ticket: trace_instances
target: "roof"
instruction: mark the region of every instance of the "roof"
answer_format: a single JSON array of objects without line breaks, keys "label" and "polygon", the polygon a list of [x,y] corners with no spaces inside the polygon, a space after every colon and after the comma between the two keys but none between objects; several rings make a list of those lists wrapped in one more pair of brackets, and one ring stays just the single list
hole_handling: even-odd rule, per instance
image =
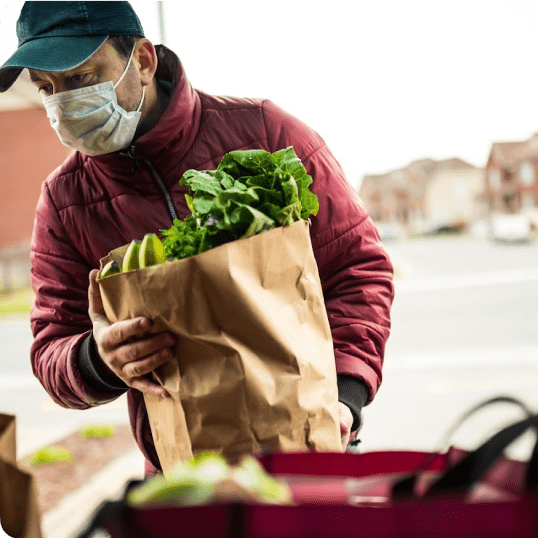
[{"label": "roof", "polygon": [[393,170],[384,174],[374,175],[364,175],[360,189],[373,187],[377,188],[396,187],[400,186],[405,188],[411,182],[423,188],[439,171],[470,169],[476,170],[477,167],[458,158],[455,157],[437,161],[429,158],[417,160],[412,162],[404,168]]},{"label": "roof", "polygon": [[531,158],[538,158],[538,133],[535,133],[532,137],[524,141],[502,142],[494,142],[491,147],[488,164],[494,156],[496,163],[497,163],[508,168],[524,160]]}]

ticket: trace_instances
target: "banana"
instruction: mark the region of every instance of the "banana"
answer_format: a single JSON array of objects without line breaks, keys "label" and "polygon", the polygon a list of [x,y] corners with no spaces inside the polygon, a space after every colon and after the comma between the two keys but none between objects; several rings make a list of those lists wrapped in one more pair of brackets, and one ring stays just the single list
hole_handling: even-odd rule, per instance
[{"label": "banana", "polygon": [[105,265],[99,274],[99,279],[100,279],[117,274],[121,272],[121,269],[119,265],[116,261],[112,260]]},{"label": "banana", "polygon": [[124,256],[122,266],[122,271],[125,272],[131,271],[139,269],[139,253],[142,241],[134,239],[130,244]]},{"label": "banana", "polygon": [[165,263],[167,259],[163,244],[156,234],[152,233],[149,233],[144,236],[139,252],[139,267],[142,268],[148,267],[154,265]]}]

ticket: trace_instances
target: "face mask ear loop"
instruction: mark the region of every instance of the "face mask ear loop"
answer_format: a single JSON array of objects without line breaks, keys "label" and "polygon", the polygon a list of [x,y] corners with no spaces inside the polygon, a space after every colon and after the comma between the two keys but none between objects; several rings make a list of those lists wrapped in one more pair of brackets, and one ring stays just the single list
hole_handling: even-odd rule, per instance
[{"label": "face mask ear loop", "polygon": [[136,112],[138,112],[140,111],[144,100],[145,94],[145,87],[143,87],[143,90],[140,103],[137,109],[136,108]]},{"label": "face mask ear loop", "polygon": [[133,48],[126,67],[123,73],[119,79],[113,87],[114,87],[114,89],[118,86],[124,77],[128,70],[130,66],[132,58],[136,45],[135,43],[135,45]]}]

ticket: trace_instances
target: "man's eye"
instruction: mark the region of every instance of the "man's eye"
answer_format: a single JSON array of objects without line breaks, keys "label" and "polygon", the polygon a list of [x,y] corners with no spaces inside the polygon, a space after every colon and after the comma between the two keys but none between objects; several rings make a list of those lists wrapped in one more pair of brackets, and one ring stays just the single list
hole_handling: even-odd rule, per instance
[{"label": "man's eye", "polygon": [[83,84],[87,79],[88,75],[86,74],[75,74],[71,76],[70,75],[69,80],[72,85],[76,85]]},{"label": "man's eye", "polygon": [[52,86],[48,85],[38,86],[38,91],[41,96],[44,97],[48,96],[52,94]]}]

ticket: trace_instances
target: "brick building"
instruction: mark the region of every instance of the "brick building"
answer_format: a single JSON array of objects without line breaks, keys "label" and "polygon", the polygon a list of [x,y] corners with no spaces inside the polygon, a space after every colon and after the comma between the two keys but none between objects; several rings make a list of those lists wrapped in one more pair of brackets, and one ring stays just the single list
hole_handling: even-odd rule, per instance
[{"label": "brick building", "polygon": [[60,143],[56,134],[51,128],[37,92],[24,71],[12,88],[0,96],[0,289],[26,283],[29,276],[29,247],[33,225],[35,208],[41,191],[41,185],[46,178],[69,154],[70,150]]},{"label": "brick building", "polygon": [[520,213],[527,215],[538,225],[538,132],[526,141],[506,142],[497,142],[492,144],[487,163],[484,178],[484,184],[483,199],[488,211],[489,216]]},{"label": "brick building", "polygon": [[402,226],[410,233],[427,232],[446,227],[465,226],[477,219],[481,214],[480,195],[483,188],[483,170],[457,158],[438,161],[430,159],[417,160],[405,167],[380,175],[370,175],[364,176],[359,193],[374,220],[378,223],[396,223]]}]

